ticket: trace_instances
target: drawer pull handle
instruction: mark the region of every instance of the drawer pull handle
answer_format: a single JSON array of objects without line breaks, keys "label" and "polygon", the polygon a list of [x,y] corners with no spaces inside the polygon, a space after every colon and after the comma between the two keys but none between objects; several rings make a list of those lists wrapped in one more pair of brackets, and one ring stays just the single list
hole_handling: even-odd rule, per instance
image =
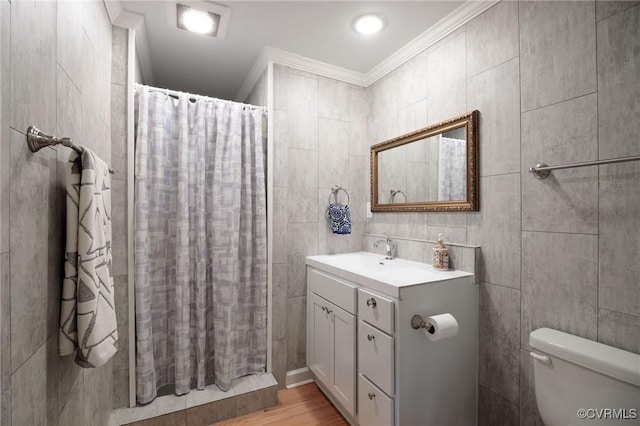
[{"label": "drawer pull handle", "polygon": [[372,297],[366,301],[367,306],[372,307],[370,308],[375,308],[377,304],[376,300]]},{"label": "drawer pull handle", "polygon": [[369,341],[373,341],[375,338],[375,336],[370,334],[369,335],[368,333],[367,338]]},{"label": "drawer pull handle", "polygon": [[372,400],[375,398],[375,393],[371,392],[368,393],[368,397],[371,401]]}]

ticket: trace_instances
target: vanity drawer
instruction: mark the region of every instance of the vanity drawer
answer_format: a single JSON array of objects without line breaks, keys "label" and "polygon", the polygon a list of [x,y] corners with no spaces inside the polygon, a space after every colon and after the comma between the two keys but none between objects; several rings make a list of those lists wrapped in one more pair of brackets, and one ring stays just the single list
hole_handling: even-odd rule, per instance
[{"label": "vanity drawer", "polygon": [[308,286],[312,292],[317,294],[350,313],[355,314],[356,304],[357,290],[355,286],[349,284],[336,278],[314,269],[308,267],[307,274]]},{"label": "vanity drawer", "polygon": [[359,424],[369,426],[394,426],[394,400],[386,395],[363,376],[359,374],[358,379],[358,408]]},{"label": "vanity drawer", "polygon": [[394,338],[386,334],[362,321],[358,322],[358,371],[374,383],[389,395],[394,395]]},{"label": "vanity drawer", "polygon": [[363,289],[358,289],[358,313],[359,319],[363,320],[373,325],[390,334],[394,334],[394,302]]}]

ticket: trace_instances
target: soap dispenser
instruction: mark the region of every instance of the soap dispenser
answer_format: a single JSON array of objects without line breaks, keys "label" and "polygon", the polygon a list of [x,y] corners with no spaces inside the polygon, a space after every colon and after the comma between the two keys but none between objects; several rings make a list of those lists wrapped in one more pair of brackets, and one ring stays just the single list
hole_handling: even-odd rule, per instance
[{"label": "soap dispenser", "polygon": [[437,270],[449,270],[449,249],[443,245],[442,233],[438,233],[438,238],[435,245],[432,249],[433,254],[432,263],[433,268]]}]

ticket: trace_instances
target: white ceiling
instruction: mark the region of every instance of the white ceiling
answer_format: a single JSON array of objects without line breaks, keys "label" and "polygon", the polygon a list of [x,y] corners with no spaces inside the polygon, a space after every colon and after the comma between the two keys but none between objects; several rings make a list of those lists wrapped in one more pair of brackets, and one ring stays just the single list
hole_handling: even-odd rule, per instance
[{"label": "white ceiling", "polygon": [[[166,1],[128,1],[121,1],[124,10],[144,15],[155,86],[227,99],[234,98],[263,47],[270,46],[360,73],[367,72],[462,4],[462,1],[232,1],[217,2],[232,8],[232,13],[226,38],[219,39],[187,32],[168,25]],[[371,36],[363,36],[355,33],[350,26],[356,17],[366,13],[378,13],[386,17],[387,25],[381,33]]]}]

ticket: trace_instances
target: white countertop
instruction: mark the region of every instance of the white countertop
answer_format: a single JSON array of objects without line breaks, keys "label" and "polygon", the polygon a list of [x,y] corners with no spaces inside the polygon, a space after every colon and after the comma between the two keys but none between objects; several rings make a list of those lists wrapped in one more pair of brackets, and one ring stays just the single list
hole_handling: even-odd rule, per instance
[{"label": "white countertop", "polygon": [[463,277],[473,277],[471,273],[455,270],[442,271],[433,269],[431,265],[398,258],[391,260],[385,260],[384,255],[366,252],[355,252],[339,254],[310,256],[306,258],[306,264],[320,270],[381,292],[396,297],[400,288],[448,280]]}]

